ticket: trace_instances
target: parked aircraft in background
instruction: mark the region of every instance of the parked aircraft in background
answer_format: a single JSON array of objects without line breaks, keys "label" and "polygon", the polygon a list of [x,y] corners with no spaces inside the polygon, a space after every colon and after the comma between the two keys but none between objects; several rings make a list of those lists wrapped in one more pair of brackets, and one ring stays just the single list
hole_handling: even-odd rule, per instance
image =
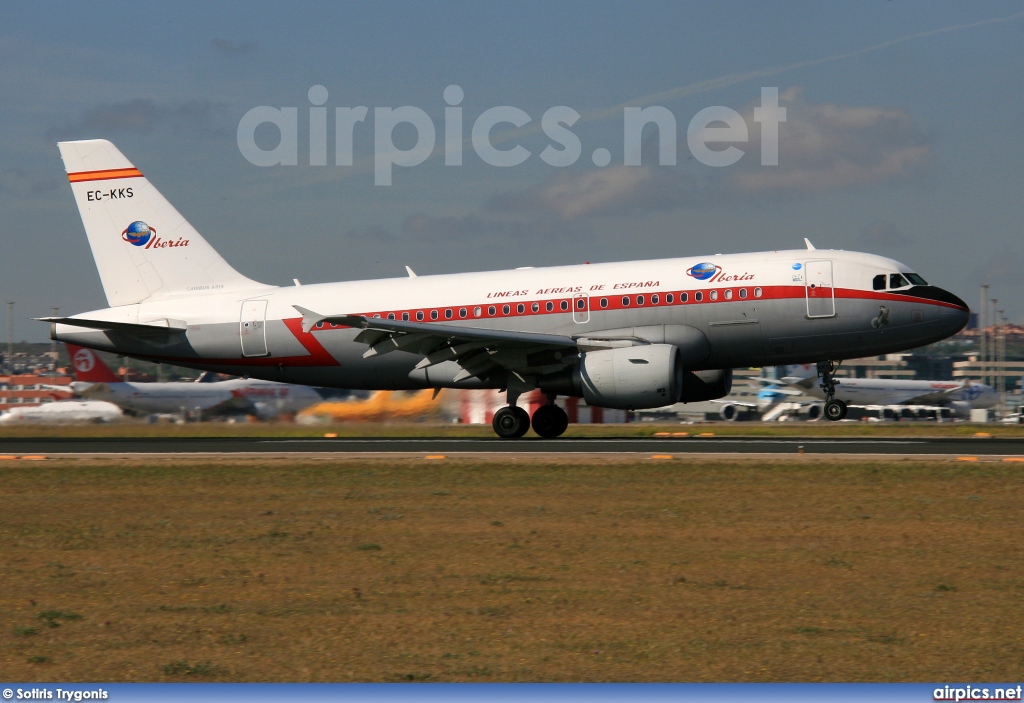
[{"label": "parked aircraft in background", "polygon": [[[998,404],[998,393],[990,386],[969,380],[957,381],[944,381],[885,379],[843,378],[836,380],[834,400],[847,406],[878,408],[894,406],[917,406],[934,409],[949,408],[960,416],[968,416],[971,408],[990,408]],[[782,382],[791,388],[816,398],[824,400],[827,396],[817,380],[815,368],[809,365],[800,365],[788,368]]]},{"label": "parked aircraft in background", "polygon": [[76,379],[72,384],[73,391],[78,395],[95,400],[107,401],[135,414],[175,414],[184,411],[207,417],[219,415],[253,415],[265,419],[284,414],[294,414],[324,399],[314,388],[259,380],[237,379],[217,381],[137,383],[121,381],[92,350],[67,344]]},{"label": "parked aircraft in background", "polygon": [[508,405],[494,414],[493,428],[503,438],[521,437],[530,428],[531,418],[516,402],[523,393],[538,388],[552,401],[534,412],[531,426],[543,437],[559,437],[569,423],[566,413],[553,402],[558,395],[583,397],[590,406],[637,410],[718,398],[729,394],[732,368],[813,362],[826,387],[826,416],[839,420],[844,406],[833,398],[835,360],[896,352],[941,340],[961,330],[970,316],[967,305],[952,293],[929,284],[910,267],[882,256],[834,250],[796,250],[415,277],[280,287],[260,284],[237,273],[108,140],[61,142],[60,150],[110,307],[69,317],[51,317],[51,338],[138,358],[277,381],[355,389],[482,388],[505,389]]},{"label": "parked aircraft in background", "polygon": [[0,424],[32,423],[51,423],[55,424],[81,422],[107,422],[119,419],[123,416],[121,409],[112,403],[92,400],[85,401],[73,400],[65,400],[40,405],[15,408],[0,414]]},{"label": "parked aircraft in background", "polygon": [[719,415],[722,420],[735,421],[745,415],[749,416],[753,415],[761,419],[774,419],[764,417],[772,413],[783,403],[790,403],[790,397],[794,392],[779,387],[779,381],[775,379],[758,378],[752,380],[751,388],[745,393],[737,392],[738,388],[734,385],[731,394],[724,399],[711,401],[719,405]]}]

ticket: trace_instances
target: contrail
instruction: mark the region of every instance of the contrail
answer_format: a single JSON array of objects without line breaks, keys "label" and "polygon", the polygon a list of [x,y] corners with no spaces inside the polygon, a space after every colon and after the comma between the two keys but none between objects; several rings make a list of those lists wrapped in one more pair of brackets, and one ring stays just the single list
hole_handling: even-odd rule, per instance
[{"label": "contrail", "polygon": [[[803,68],[846,60],[894,46],[924,38],[1024,18],[1024,11],[1013,15],[948,26],[915,33],[842,53],[738,73],[730,73],[628,100],[617,105],[582,111],[579,122],[593,122],[620,117],[625,107],[642,107],[710,91],[758,78],[780,75]],[[340,170],[336,169],[321,171],[308,178],[290,181],[291,188],[305,181],[333,180],[366,172],[372,172],[374,168],[374,157],[358,158],[354,166]],[[492,134],[491,144],[501,144],[540,131],[539,120],[533,120],[529,125]],[[435,147],[428,160],[445,154],[444,143]],[[462,142],[464,152],[472,149],[472,139],[467,137]]]},{"label": "contrail", "polygon": [[1024,18],[1024,11],[1010,16],[988,19],[970,23],[949,26],[917,33],[875,44],[848,52],[740,73],[731,73],[640,97],[609,107],[596,109],[582,114],[581,119],[597,120],[620,115],[625,107],[636,107],[655,104],[736,84],[757,78],[779,75],[803,68],[845,60],[911,41],[937,35]]}]

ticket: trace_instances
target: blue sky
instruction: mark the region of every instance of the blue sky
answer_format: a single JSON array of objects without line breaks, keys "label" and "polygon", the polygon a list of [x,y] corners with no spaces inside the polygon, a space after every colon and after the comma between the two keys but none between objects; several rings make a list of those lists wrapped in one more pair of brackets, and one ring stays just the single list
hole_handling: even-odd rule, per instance
[{"label": "blue sky", "polygon": [[[238,270],[267,283],[314,282],[403,275],[406,263],[420,274],[799,247],[805,235],[818,246],[872,251],[905,261],[927,278],[976,304],[978,284],[989,283],[1011,320],[1021,322],[1024,153],[1024,6],[1017,2],[551,3],[482,3],[454,1],[427,3],[173,3],[40,3],[7,7],[0,34],[0,297],[17,301],[15,338],[44,341],[47,326],[27,320],[57,306],[67,314],[106,306],[55,143],[63,138],[107,138],[114,142]],[[462,167],[446,166],[441,156],[411,168],[396,168],[390,187],[373,185],[373,108],[413,105],[427,112],[443,138],[445,86],[460,85],[465,132],[482,111],[501,104],[519,107],[534,120],[522,130],[495,129],[533,155],[511,169],[488,166],[467,148]],[[299,108],[299,157],[308,152],[308,89],[315,84],[328,88],[327,108],[368,106],[371,116],[354,130],[355,166],[253,166],[240,153],[235,134],[242,115],[258,105]],[[706,106],[726,105],[749,118],[763,87],[778,87],[788,114],[779,131],[779,167],[760,166],[755,133],[737,165],[715,169],[688,158],[685,134],[690,118]],[[677,166],[659,166],[646,155],[643,167],[623,167],[622,105],[662,105],[677,117],[680,151]],[[585,115],[572,129],[582,142],[582,159],[564,169],[546,165],[538,156],[550,140],[536,127],[546,109],[566,105]],[[599,169],[589,156],[599,146],[611,151],[611,165]],[[394,142],[408,148],[416,133],[399,127]]]}]

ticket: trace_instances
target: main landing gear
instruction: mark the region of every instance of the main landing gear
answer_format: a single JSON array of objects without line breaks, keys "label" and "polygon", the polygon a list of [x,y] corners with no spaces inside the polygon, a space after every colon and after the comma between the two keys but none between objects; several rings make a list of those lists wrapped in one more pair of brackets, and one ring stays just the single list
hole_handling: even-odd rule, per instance
[{"label": "main landing gear", "polygon": [[841,362],[824,361],[817,363],[817,375],[822,379],[820,387],[825,392],[826,400],[824,408],[824,416],[831,421],[838,421],[846,418],[848,409],[845,402],[834,399],[836,385],[840,382],[835,380],[833,375]]},{"label": "main landing gear", "polygon": [[495,412],[492,422],[492,426],[496,434],[503,439],[521,438],[530,428],[530,417],[527,411],[516,406],[506,406]]},{"label": "main landing gear", "polygon": [[[569,423],[568,414],[554,403],[555,396],[549,396],[548,404],[540,407],[533,413],[532,426],[538,436],[549,439],[557,437],[564,433]],[[494,414],[492,425],[496,434],[503,439],[521,438],[531,428],[531,419],[527,411],[512,404],[500,409]]]}]

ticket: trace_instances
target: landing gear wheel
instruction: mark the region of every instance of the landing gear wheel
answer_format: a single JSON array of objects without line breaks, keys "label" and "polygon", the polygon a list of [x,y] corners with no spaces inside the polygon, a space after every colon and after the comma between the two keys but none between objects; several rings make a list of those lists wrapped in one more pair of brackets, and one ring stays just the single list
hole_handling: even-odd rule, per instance
[{"label": "landing gear wheel", "polygon": [[494,415],[492,422],[492,426],[496,434],[503,439],[521,438],[530,428],[530,418],[528,413],[521,408],[514,406],[507,406],[498,410]]},{"label": "landing gear wheel", "polygon": [[826,418],[831,421],[838,421],[844,419],[847,414],[847,407],[846,403],[840,400],[831,400],[824,407],[824,413]]},{"label": "landing gear wheel", "polygon": [[541,437],[550,439],[559,437],[567,428],[569,422],[567,414],[561,408],[556,405],[545,405],[537,409],[534,413],[532,421],[533,430]]}]

